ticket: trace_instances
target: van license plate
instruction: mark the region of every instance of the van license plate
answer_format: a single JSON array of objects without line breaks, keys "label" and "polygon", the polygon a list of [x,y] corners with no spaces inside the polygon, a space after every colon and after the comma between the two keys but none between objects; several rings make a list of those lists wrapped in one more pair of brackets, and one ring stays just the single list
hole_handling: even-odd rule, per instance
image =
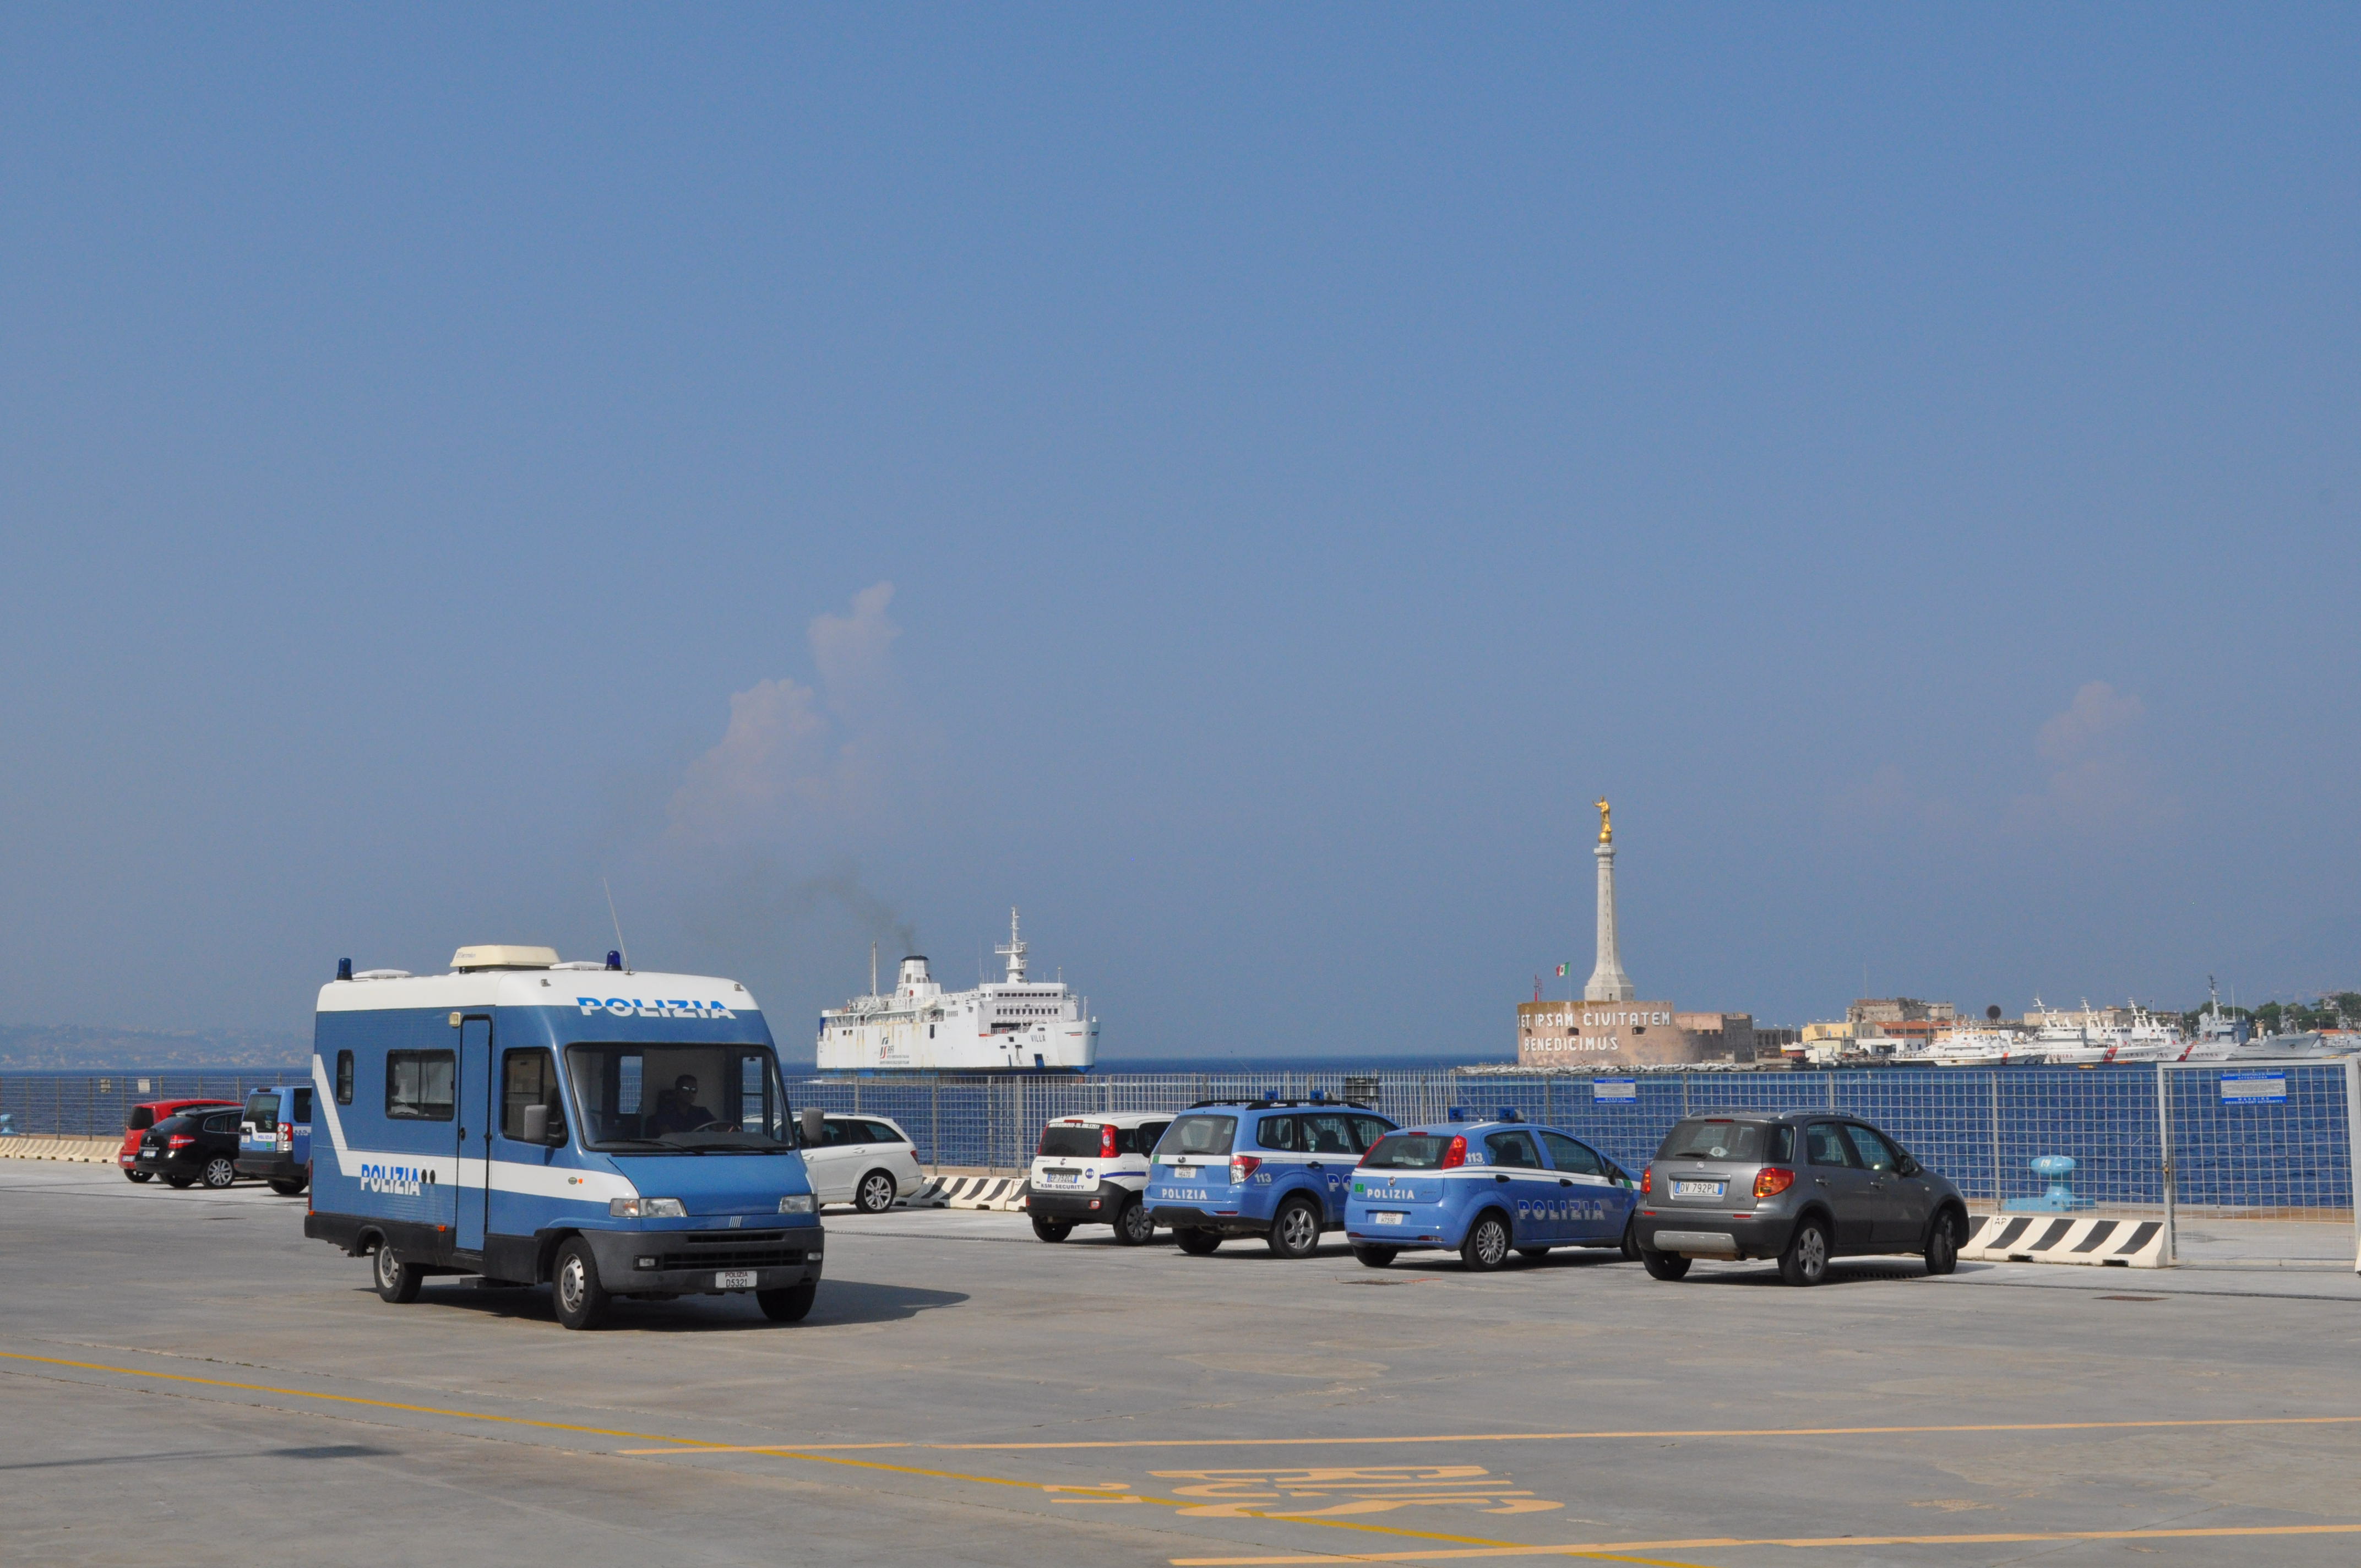
[{"label": "van license plate", "polygon": [[1370,1216],[1373,1223],[1379,1225],[1399,1225],[1404,1223],[1407,1216],[1403,1212],[1373,1212]]},{"label": "van license plate", "polygon": [[1720,1198],[1725,1194],[1726,1183],[1719,1181],[1677,1180],[1674,1183],[1674,1197]]},{"label": "van license plate", "polygon": [[755,1270],[719,1271],[716,1277],[716,1288],[724,1289],[753,1288],[756,1283],[757,1275]]}]

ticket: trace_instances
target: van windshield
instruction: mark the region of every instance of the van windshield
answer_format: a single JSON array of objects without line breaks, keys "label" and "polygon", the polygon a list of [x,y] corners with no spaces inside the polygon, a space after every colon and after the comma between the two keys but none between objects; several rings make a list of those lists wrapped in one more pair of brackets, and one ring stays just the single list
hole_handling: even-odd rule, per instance
[{"label": "van windshield", "polygon": [[568,1046],[566,1057],[586,1147],[606,1151],[645,1154],[785,1152],[794,1146],[787,1104],[774,1056],[767,1047],[617,1044]]}]

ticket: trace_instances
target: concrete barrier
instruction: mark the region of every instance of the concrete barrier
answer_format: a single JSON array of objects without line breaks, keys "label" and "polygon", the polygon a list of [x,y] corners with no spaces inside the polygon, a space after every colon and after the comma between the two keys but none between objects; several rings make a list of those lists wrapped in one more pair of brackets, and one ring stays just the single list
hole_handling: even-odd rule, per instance
[{"label": "concrete barrier", "polygon": [[1969,1242],[1959,1252],[1962,1259],[1998,1262],[2038,1262],[2153,1268],[2166,1266],[2164,1225],[2159,1220],[2004,1212],[1976,1217]]},{"label": "concrete barrier", "polygon": [[0,1157],[115,1164],[121,1144],[120,1135],[112,1136],[21,1135],[0,1138]]},{"label": "concrete barrier", "polygon": [[950,1208],[1012,1212],[1022,1210],[1027,1188],[1027,1178],[957,1177],[939,1180],[941,1206]]}]

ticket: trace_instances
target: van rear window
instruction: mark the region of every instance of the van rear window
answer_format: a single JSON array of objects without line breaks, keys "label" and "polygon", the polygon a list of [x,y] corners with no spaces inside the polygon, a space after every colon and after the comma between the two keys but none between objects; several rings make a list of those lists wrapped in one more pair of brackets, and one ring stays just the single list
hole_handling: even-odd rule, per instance
[{"label": "van rear window", "polygon": [[1178,1157],[1226,1157],[1232,1150],[1238,1120],[1235,1115],[1191,1113],[1177,1117],[1156,1146],[1156,1157],[1168,1159]]},{"label": "van rear window", "polygon": [[245,1108],[245,1119],[252,1124],[258,1133],[275,1133],[280,1101],[279,1094],[258,1091],[250,1097]]}]

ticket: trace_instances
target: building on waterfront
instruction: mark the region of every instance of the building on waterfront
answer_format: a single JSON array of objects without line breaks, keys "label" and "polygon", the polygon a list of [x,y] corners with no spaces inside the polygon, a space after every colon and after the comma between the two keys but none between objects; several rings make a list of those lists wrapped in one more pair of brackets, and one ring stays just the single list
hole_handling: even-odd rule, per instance
[{"label": "building on waterfront", "polygon": [[1952,1024],[1957,1016],[1955,1005],[1949,1002],[1931,1002],[1906,997],[1857,999],[1847,1009],[1846,1021],[1854,1025],[1873,1024],[1889,1025],[1916,1023]]},{"label": "building on waterfront", "polygon": [[1756,1048],[1752,1018],[1749,1014],[1681,1012],[1669,1001],[1643,1000],[1620,959],[1614,871],[1615,850],[1608,801],[1597,802],[1601,819],[1594,857],[1596,864],[1597,961],[1580,1001],[1533,1000],[1518,1007],[1518,1058],[1520,1067],[1606,1071],[1708,1061],[1752,1061]]}]

